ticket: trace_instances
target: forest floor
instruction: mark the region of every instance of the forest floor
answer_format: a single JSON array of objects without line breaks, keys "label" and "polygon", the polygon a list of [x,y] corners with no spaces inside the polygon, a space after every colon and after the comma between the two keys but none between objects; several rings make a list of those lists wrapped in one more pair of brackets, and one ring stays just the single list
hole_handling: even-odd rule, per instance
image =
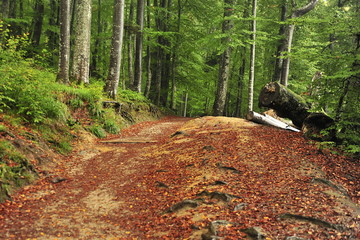
[{"label": "forest floor", "polygon": [[320,150],[300,134],[258,125],[242,119],[221,117],[206,117],[194,119],[173,117],[167,117],[157,121],[139,123],[122,131],[120,135],[97,141],[83,139],[72,156],[64,158],[57,166],[34,183],[28,186],[0,206],[0,239],[286,239],[347,239],[360,239],[360,188],[360,167],[358,162],[333,153],[329,150]]}]

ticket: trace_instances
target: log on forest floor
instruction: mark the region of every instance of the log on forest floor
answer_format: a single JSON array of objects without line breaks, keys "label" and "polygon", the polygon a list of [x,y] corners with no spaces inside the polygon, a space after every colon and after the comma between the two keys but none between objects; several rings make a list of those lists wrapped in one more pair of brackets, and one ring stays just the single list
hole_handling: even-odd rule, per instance
[{"label": "log on forest floor", "polygon": [[286,123],[285,123],[266,114],[262,114],[255,112],[251,111],[247,116],[247,119],[258,123],[272,126],[296,132],[300,132],[300,130],[291,126]]},{"label": "log on forest floor", "polygon": [[335,123],[335,121],[324,113],[310,113],[310,104],[307,103],[306,100],[286,87],[276,82],[270,82],[263,87],[259,96],[259,106],[273,109],[279,117],[288,118],[293,122],[296,127],[301,128],[307,138],[323,141],[330,141],[335,139],[335,132],[332,130],[324,134],[323,130],[331,128]]}]

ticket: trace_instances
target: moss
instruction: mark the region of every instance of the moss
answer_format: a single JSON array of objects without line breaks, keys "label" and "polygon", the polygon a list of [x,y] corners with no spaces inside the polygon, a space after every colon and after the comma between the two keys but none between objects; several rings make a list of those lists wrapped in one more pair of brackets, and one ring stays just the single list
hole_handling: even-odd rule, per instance
[{"label": "moss", "polygon": [[4,200],[9,198],[11,192],[20,187],[33,181],[36,177],[36,173],[33,167],[29,162],[27,158],[20,153],[9,141],[4,140],[0,140],[0,202]]}]

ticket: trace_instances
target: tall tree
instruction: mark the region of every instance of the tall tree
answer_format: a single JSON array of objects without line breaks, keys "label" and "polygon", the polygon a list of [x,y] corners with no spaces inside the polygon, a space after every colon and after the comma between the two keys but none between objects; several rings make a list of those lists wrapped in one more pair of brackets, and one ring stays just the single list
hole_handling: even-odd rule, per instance
[{"label": "tall tree", "polygon": [[140,93],[141,92],[142,82],[142,66],[143,46],[143,40],[144,20],[144,11],[145,5],[144,0],[138,0],[137,5],[137,13],[136,22],[138,26],[138,30],[136,34],[135,58],[135,64],[134,85],[134,90]]},{"label": "tall tree", "polygon": [[251,30],[252,30],[251,38],[252,40],[251,44],[250,57],[250,69],[249,74],[248,95],[248,113],[252,111],[253,111],[253,99],[254,91],[255,71],[255,64],[256,44],[256,35],[257,27],[256,29],[257,5],[257,0],[253,0],[252,5],[252,16],[253,18]]},{"label": "tall tree", "polygon": [[60,3],[60,37],[59,60],[59,64],[58,68],[57,81],[66,84],[70,83],[69,82],[69,72],[70,50],[70,17],[71,15],[70,10],[70,6],[71,0],[61,0]]},{"label": "tall tree", "polygon": [[[284,57],[280,55],[280,57],[284,58],[281,69],[281,74],[279,74],[281,77],[279,82],[285,86],[289,85],[288,84],[289,73],[290,65],[290,56],[293,38],[293,36],[295,28],[295,24],[292,22],[287,26],[287,28],[285,32],[286,38],[285,36],[284,46],[281,48],[286,52],[286,56]],[[298,18],[304,15],[310,11],[315,8],[315,7],[318,2],[318,0],[310,0],[308,4],[300,8],[293,10],[289,20],[293,21],[293,19]]]},{"label": "tall tree", "polygon": [[79,83],[89,83],[89,74],[90,54],[91,20],[91,0],[77,0],[76,10],[75,15],[75,34],[72,66],[71,73],[71,78]]},{"label": "tall tree", "polygon": [[134,25],[134,14],[135,4],[135,0],[131,0],[130,3],[129,9],[128,24],[127,28],[128,44],[127,43],[128,51],[128,74],[129,84],[130,88],[134,89],[134,60],[133,56],[134,48],[134,35],[135,29],[137,29]]},{"label": "tall tree", "polygon": [[[224,114],[224,110],[226,101],[228,84],[229,77],[230,71],[230,63],[231,47],[227,46],[223,52],[221,58],[221,62],[220,62],[218,82],[214,105],[213,108],[213,115],[220,116]],[[229,34],[229,32],[233,26],[233,22],[230,18],[234,12],[234,0],[224,0],[224,20],[222,24],[222,34]],[[222,44],[227,45],[229,44],[231,40],[230,36],[227,36],[222,39]]]},{"label": "tall tree", "polygon": [[273,76],[272,81],[280,81],[281,77],[282,68],[283,62],[283,58],[282,56],[286,46],[284,40],[285,42],[285,31],[286,29],[285,24],[288,6],[287,7],[288,0],[282,0],[280,20],[281,24],[279,28],[279,34],[278,34],[280,38],[276,53],[275,68]]},{"label": "tall tree", "polygon": [[36,0],[35,4],[34,13],[33,24],[33,28],[31,36],[31,40],[32,40],[34,46],[39,46],[42,32],[43,24],[44,13],[44,9],[45,9],[43,0]]},{"label": "tall tree", "polygon": [[120,72],[122,53],[123,38],[124,28],[124,12],[125,0],[114,0],[114,6],[113,27],[112,44],[111,48],[110,59],[110,66],[106,84],[105,89],[109,97],[115,98],[117,94],[117,91],[119,83]]},{"label": "tall tree", "polygon": [[[146,50],[146,65],[147,71],[146,69],[147,74],[146,85],[144,93],[145,97],[149,98],[150,91],[152,79],[151,60],[152,59],[151,54],[151,48],[149,44],[148,43]],[[151,11],[150,13],[151,4],[150,0],[147,0],[147,28],[150,29],[151,27]],[[151,41],[151,37],[149,35],[147,39],[149,43]]]}]

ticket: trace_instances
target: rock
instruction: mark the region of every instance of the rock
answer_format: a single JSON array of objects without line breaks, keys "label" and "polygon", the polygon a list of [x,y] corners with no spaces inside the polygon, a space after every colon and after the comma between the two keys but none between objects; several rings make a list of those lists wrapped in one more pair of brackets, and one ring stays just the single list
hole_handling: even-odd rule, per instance
[{"label": "rock", "polygon": [[342,186],[337,185],[331,181],[326,179],[320,178],[313,178],[312,181],[313,182],[321,183],[326,185],[341,193],[345,196],[349,197],[347,190]]},{"label": "rock", "polygon": [[225,185],[229,184],[226,182],[217,180],[217,181],[214,182],[213,185]]},{"label": "rock", "polygon": [[218,230],[219,226],[225,226],[232,225],[232,223],[225,220],[215,220],[217,221],[212,221],[209,226],[209,231],[211,234],[216,236],[218,234]]},{"label": "rock", "polygon": [[188,134],[187,134],[183,131],[178,131],[174,133],[169,137],[174,137],[179,135],[183,135],[188,136]]},{"label": "rock", "polygon": [[161,182],[157,181],[156,180],[157,185],[155,186],[162,188],[169,188],[169,186]]},{"label": "rock", "polygon": [[218,232],[219,225],[220,226],[226,226],[234,224],[225,220],[216,220],[211,222],[208,227],[209,231],[206,233],[202,234],[202,240],[211,240],[224,239],[221,237],[217,236]]},{"label": "rock", "polygon": [[62,182],[68,179],[58,176],[54,176],[56,177],[52,177],[48,179],[49,181],[50,182],[55,184],[58,183]]},{"label": "rock", "polygon": [[289,236],[291,237],[286,237],[285,240],[310,240],[308,239],[307,239],[299,237],[293,236]]},{"label": "rock", "polygon": [[216,149],[212,146],[210,145],[209,145],[206,146],[205,147],[204,145],[203,150],[212,151]]},{"label": "rock", "polygon": [[292,219],[296,220],[309,222],[322,227],[334,229],[339,231],[343,231],[344,229],[344,227],[340,225],[333,224],[323,220],[312,217],[305,216],[293,214],[287,213],[280,215],[281,220],[282,219]]},{"label": "rock", "polygon": [[170,207],[167,211],[168,212],[175,212],[182,209],[186,207],[194,208],[198,207],[199,203],[193,200],[184,200],[182,201],[177,203]]},{"label": "rock", "polygon": [[239,211],[244,209],[249,205],[246,203],[241,203],[237,205],[236,205],[234,209],[234,211]]},{"label": "rock", "polygon": [[261,227],[249,227],[251,228],[242,229],[241,231],[247,234],[251,239],[256,240],[261,240],[265,239],[266,235]]},{"label": "rock", "polygon": [[205,190],[198,194],[196,195],[199,196],[207,196],[211,198],[209,199],[215,199],[226,202],[230,202],[233,198],[239,198],[241,197],[229,194],[216,191],[214,192],[210,192]]}]

